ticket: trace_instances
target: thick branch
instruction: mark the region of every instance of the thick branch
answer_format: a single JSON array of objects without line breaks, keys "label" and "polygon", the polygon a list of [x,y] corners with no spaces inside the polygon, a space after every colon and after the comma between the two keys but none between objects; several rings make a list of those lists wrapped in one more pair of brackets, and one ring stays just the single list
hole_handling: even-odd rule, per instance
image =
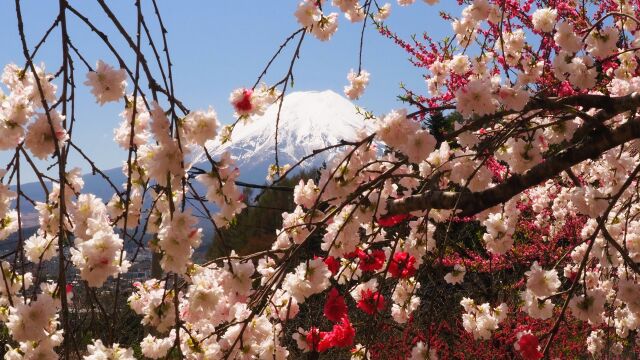
[{"label": "thick branch", "polygon": [[[525,190],[557,175],[568,168],[588,159],[595,159],[605,152],[627,142],[640,137],[640,119],[636,118],[610,131],[594,131],[573,146],[554,155],[522,174],[513,175],[504,182],[484,191],[468,192],[429,191],[389,202],[389,214],[407,213],[413,211],[431,209],[461,209],[461,216],[470,216],[506,201]],[[640,102],[640,94],[635,93],[628,100],[628,109],[637,107]]]},{"label": "thick branch", "polygon": [[[556,111],[562,111],[566,112],[568,107],[575,106],[581,107],[583,112],[592,109],[598,109],[599,111],[594,118],[594,121],[602,121],[625,111],[628,111],[640,106],[639,96],[636,92],[622,97],[613,97],[605,95],[587,94],[581,94],[560,98],[551,97],[545,98],[531,98],[521,113],[540,110],[551,112]],[[495,113],[479,117],[467,123],[459,129],[446,135],[446,140],[452,140],[464,131],[476,131],[491,124],[496,120],[505,116],[518,113],[512,110],[505,110]],[[413,113],[409,116],[414,116],[420,113],[434,110],[434,108],[425,108]]]}]

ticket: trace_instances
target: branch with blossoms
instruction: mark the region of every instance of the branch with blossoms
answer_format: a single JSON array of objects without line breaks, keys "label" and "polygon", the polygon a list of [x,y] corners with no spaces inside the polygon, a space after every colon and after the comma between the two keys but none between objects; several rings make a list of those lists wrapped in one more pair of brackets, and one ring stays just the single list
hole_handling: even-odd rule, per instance
[{"label": "branch with blossoms", "polygon": [[[383,22],[391,15],[391,4],[353,0],[304,0],[291,10],[300,27],[281,43],[252,87],[232,90],[229,101],[236,114],[232,125],[221,127],[215,110],[190,110],[174,91],[174,72],[159,4],[135,2],[135,30],[130,32],[104,0],[96,1],[109,22],[99,25],[65,0],[59,1],[58,15],[33,48],[28,46],[20,0],[14,1],[25,66],[7,65],[3,70],[0,109],[0,149],[14,152],[0,184],[0,239],[17,236],[16,249],[0,261],[0,318],[12,339],[6,349],[9,358],[134,358],[134,352],[119,334],[129,316],[121,307],[128,268],[142,250],[151,249],[162,274],[134,285],[127,302],[148,334],[135,340],[145,358],[301,358],[331,354],[340,358],[365,359],[379,357],[385,342],[370,330],[376,325],[398,335],[402,358],[474,357],[478,349],[494,346],[488,356],[533,359],[566,354],[567,329],[579,329],[585,336],[582,353],[597,357],[622,356],[638,350],[633,340],[640,325],[640,274],[639,167],[638,142],[639,135],[638,4],[618,0],[573,2],[480,0],[460,1],[460,14],[440,13],[453,29],[452,37],[436,42],[428,33],[405,42]],[[229,152],[214,159],[210,144],[233,141],[233,129],[240,121],[253,122],[270,106],[277,106],[276,127],[301,54],[302,42],[312,36],[323,42],[337,35],[340,16],[359,25],[358,71],[348,72],[344,94],[351,99],[361,98],[372,76],[363,68],[363,44],[368,21],[410,55],[412,64],[425,72],[425,89],[400,88],[409,109],[397,109],[377,117],[358,111],[373,124],[373,133],[318,149],[290,167],[279,164],[277,132],[271,185],[244,184]],[[199,217],[211,223],[223,244],[222,232],[246,206],[240,188],[245,186],[270,191],[293,191],[294,211],[284,213],[271,248],[241,257],[232,251],[205,264],[194,264],[192,256],[202,239]],[[88,69],[85,83],[99,105],[123,101],[122,123],[114,131],[114,140],[128,154],[122,169],[127,181],[118,187],[75,140],[74,125],[83,116],[76,113],[78,62]],[[93,66],[66,20],[70,14],[94,34],[119,68],[100,60]],[[112,199],[101,199],[85,191],[80,169],[67,169],[69,154],[75,152],[115,191]],[[277,185],[304,162],[330,149],[338,151],[316,179],[303,179],[292,189]],[[35,60],[39,50],[59,30],[61,67],[51,74]],[[261,82],[289,44],[295,44],[285,74],[270,87]],[[28,238],[23,227],[23,200],[34,205],[38,216],[38,231]],[[31,199],[23,190],[25,164],[33,170],[45,197]],[[104,322],[85,343],[80,326],[88,314]],[[87,308],[78,305],[79,290],[68,286],[71,271],[79,273]],[[43,267],[57,258],[56,280],[44,280]],[[161,32],[159,40],[152,32],[150,11]],[[135,247],[133,258],[126,255],[125,244]],[[449,338],[439,330],[446,327],[456,334]],[[400,6],[413,5],[413,0],[398,0]],[[110,31],[124,44],[110,40]]]},{"label": "branch with blossoms", "polygon": [[[555,177],[563,171],[588,159],[597,158],[600,154],[640,137],[640,124],[637,119],[633,119],[613,130],[598,131],[571,144],[567,144],[566,149],[555,154],[522,174],[514,174],[497,185],[481,192],[453,192],[433,191],[407,197],[392,201],[389,206],[389,214],[406,213],[418,210],[437,209],[447,209],[460,210],[461,216],[470,216],[499,204],[506,202],[516,195],[531,187],[539,184]],[[640,97],[636,92],[629,96],[619,99],[615,99],[617,104],[623,104],[631,110],[637,108]],[[584,127],[578,128],[576,132],[584,132],[593,130],[587,123]],[[625,112],[619,109],[617,113]]]}]

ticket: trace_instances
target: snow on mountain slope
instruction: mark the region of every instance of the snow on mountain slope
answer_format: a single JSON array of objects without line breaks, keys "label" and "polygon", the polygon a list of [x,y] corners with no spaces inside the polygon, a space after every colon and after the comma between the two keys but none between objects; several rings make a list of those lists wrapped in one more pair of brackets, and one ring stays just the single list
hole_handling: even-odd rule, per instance
[{"label": "snow on mountain slope", "polygon": [[[358,139],[358,132],[366,128],[370,128],[370,122],[366,122],[363,116],[358,114],[355,105],[345,98],[331,90],[321,91],[294,92],[285,96],[278,127],[278,153],[280,165],[288,164],[292,165],[315,150],[338,143],[342,140],[352,141]],[[232,141],[221,145],[218,141],[209,142],[206,147],[215,159],[226,151],[230,152],[241,172],[240,179],[260,183],[264,181],[270,164],[275,164],[275,130],[278,107],[278,102],[269,107],[263,116],[252,119],[245,123],[239,123],[233,131]],[[302,169],[311,169],[319,166],[339,150],[332,150],[320,154],[302,164]],[[205,160],[204,156],[200,155],[196,159]]]}]

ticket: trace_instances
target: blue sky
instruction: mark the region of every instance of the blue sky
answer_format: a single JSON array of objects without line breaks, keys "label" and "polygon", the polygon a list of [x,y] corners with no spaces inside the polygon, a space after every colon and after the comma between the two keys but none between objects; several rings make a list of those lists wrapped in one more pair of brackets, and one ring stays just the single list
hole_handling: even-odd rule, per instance
[{"label": "blue sky", "polygon": [[[168,32],[168,40],[172,58],[176,95],[191,109],[214,107],[223,123],[233,122],[232,110],[227,100],[230,92],[237,87],[252,85],[272,55],[285,38],[299,27],[293,14],[298,2],[293,0],[266,1],[248,0],[218,1],[180,1],[158,0]],[[353,24],[340,15],[338,31],[329,42],[321,42],[309,35],[302,46],[300,60],[296,63],[294,91],[331,89],[341,94],[349,69],[358,67],[358,51],[361,23]],[[424,90],[423,72],[409,64],[407,54],[390,40],[381,37],[369,23],[365,36],[363,67],[371,73],[370,86],[357,104],[377,114],[402,106],[396,99],[401,81],[414,89]],[[74,136],[76,142],[103,168],[119,167],[126,154],[112,142],[113,130],[120,120],[121,103],[98,107],[85,86],[80,84],[77,109],[78,119]],[[453,10],[457,5],[449,0],[446,5],[430,6],[419,0],[411,7],[400,7],[392,1],[392,15],[386,23],[403,38],[426,31],[436,39],[451,32],[450,25],[438,17],[438,10]],[[14,1],[1,1],[0,6],[0,64],[24,63],[17,27]],[[57,1],[23,0],[22,4],[28,44],[32,47],[57,16]],[[92,65],[100,58],[111,64],[118,63],[98,37],[72,15],[68,13],[70,38]],[[69,1],[79,11],[91,18],[95,25],[107,34],[127,60],[133,60],[133,54],[94,1]],[[36,58],[37,63],[44,62],[51,72],[60,66],[60,37],[57,29]],[[135,33],[135,7],[131,1],[108,1],[114,12],[131,33]],[[265,77],[267,84],[280,80],[286,72],[293,48],[293,43]],[[147,19],[158,36],[150,1],[142,1]],[[79,166],[88,173],[89,167],[76,156],[70,156],[71,166]],[[84,81],[86,69],[76,60],[77,76]],[[4,166],[13,154],[0,152],[0,161]],[[26,181],[34,178],[25,174]]]}]

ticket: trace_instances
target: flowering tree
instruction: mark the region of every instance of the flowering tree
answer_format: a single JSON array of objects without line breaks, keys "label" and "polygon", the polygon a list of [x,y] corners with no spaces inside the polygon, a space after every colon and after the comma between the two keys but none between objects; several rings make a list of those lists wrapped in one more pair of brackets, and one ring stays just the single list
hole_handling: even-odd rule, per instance
[{"label": "flowering tree", "polygon": [[[11,359],[55,358],[132,359],[135,351],[116,343],[124,274],[129,266],[123,244],[127,242],[154,250],[164,274],[135,285],[127,303],[150,332],[139,344],[139,355],[153,359],[169,356],[193,359],[281,359],[307,353],[310,359],[325,353],[355,359],[381,357],[381,344],[369,335],[373,327],[398,334],[400,356],[413,359],[462,358],[494,348],[488,356],[533,359],[587,351],[596,357],[616,356],[637,351],[636,332],[640,324],[640,223],[638,210],[640,160],[637,148],[640,136],[638,63],[639,3],[631,0],[579,1],[461,0],[459,14],[441,14],[452,23],[453,36],[436,42],[427,35],[409,44],[384,25],[392,6],[371,0],[305,0],[292,10],[301,27],[287,38],[252,86],[232,91],[229,99],[238,119],[233,125],[221,127],[214,110],[190,110],[174,92],[171,60],[160,10],[153,0],[147,13],[137,0],[136,35],[129,34],[104,0],[96,1],[123,38],[125,48],[119,50],[90,19],[65,0],[60,0],[59,15],[34,48],[27,47],[20,0],[14,1],[25,65],[7,64],[2,75],[0,149],[13,152],[0,188],[1,239],[18,234],[16,251],[4,257],[0,287],[1,319],[11,338],[5,357]],[[306,36],[330,41],[342,15],[365,30],[367,22],[411,53],[413,65],[427,69],[425,91],[404,89],[408,109],[392,110],[380,117],[362,114],[375,124],[376,132],[314,152],[341,149],[317,180],[301,181],[293,190],[296,211],[282,214],[284,224],[270,250],[241,257],[233,253],[206,264],[194,264],[190,257],[203,236],[193,209],[201,210],[216,229],[225,228],[244,207],[236,169],[229,154],[214,160],[204,145],[211,140],[231,141],[237,121],[253,121],[272,103],[281,108]],[[124,107],[114,140],[129,153],[122,168],[127,180],[120,188],[74,143],[76,91],[90,90],[99,104],[122,101]],[[74,290],[67,287],[67,269],[77,268],[92,309],[100,312],[105,331],[87,342],[74,324],[82,312],[69,306]],[[89,64],[68,33],[67,17],[74,17],[92,30],[117,62]],[[109,200],[84,192],[80,169],[67,169],[67,155],[78,152],[115,193]],[[36,62],[38,50],[54,30],[61,32],[61,69],[52,75]],[[260,83],[273,61],[287,45],[295,48],[287,73],[273,86]],[[345,94],[354,100],[362,94],[371,78],[360,62],[349,74]],[[40,229],[32,237],[23,238],[21,203],[27,201],[37,208]],[[20,177],[26,165],[35,173],[47,198],[31,199],[22,190]],[[274,187],[300,164],[278,164],[277,145],[271,175]],[[57,257],[59,273],[55,282],[42,280],[40,266]],[[100,299],[97,291],[109,277],[116,279],[112,300]],[[193,167],[197,150],[205,153],[207,169]],[[34,157],[50,163],[56,176],[37,166]],[[156,21],[162,30],[158,37],[149,32],[148,21]],[[318,319],[310,326],[297,326],[300,317]],[[153,52],[143,54],[141,41],[148,41]],[[442,323],[444,310],[458,321]],[[123,52],[133,52],[135,61],[126,63]],[[86,73],[85,88],[78,83],[79,73]],[[438,296],[447,297],[445,306],[437,307]],[[414,0],[397,0],[399,6],[410,6]]]}]

